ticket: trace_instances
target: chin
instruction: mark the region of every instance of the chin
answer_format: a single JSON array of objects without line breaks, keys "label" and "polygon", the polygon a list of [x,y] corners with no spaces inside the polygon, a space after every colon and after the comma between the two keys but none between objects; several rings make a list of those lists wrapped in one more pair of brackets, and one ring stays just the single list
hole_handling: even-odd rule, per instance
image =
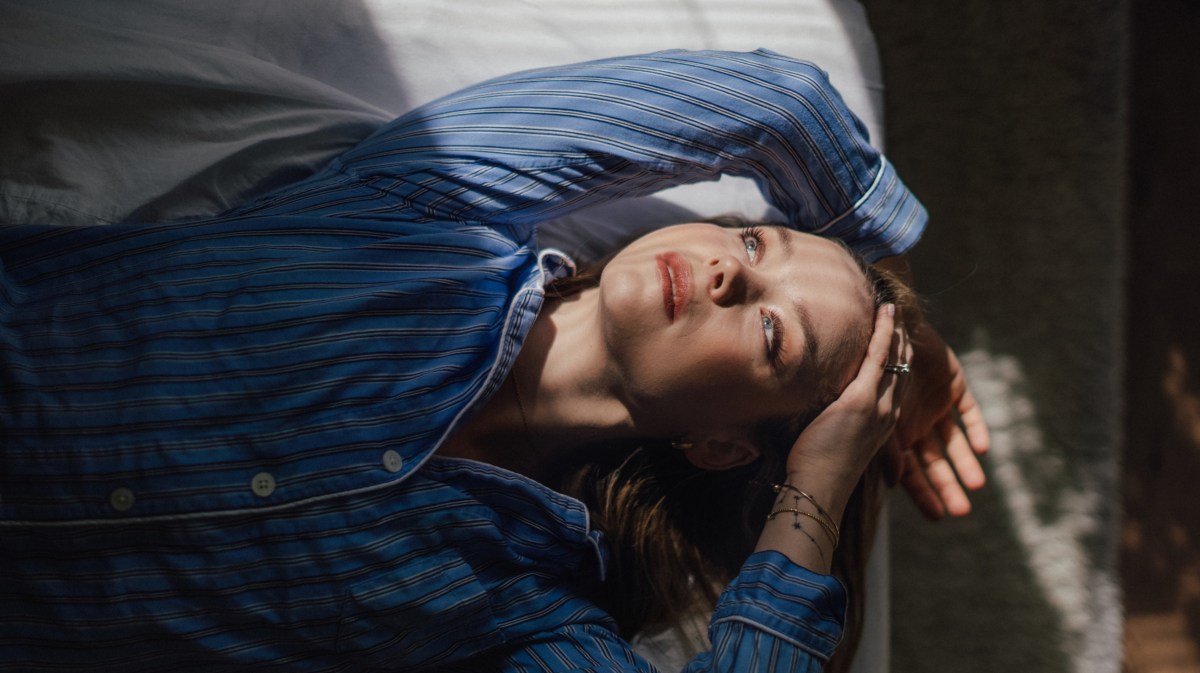
[{"label": "chin", "polygon": [[624,269],[617,268],[605,271],[601,278],[598,305],[607,330],[632,335],[646,335],[667,325],[660,292],[658,286],[648,287],[644,278],[638,277],[631,273],[623,273]]}]

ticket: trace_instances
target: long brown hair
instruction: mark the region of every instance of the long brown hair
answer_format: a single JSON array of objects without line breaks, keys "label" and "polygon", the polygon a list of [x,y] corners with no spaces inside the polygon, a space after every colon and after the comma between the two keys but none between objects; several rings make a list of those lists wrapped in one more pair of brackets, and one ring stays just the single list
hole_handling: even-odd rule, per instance
[{"label": "long brown hair", "polygon": [[[559,489],[587,504],[595,525],[606,534],[610,555],[609,580],[599,601],[615,619],[625,637],[673,629],[683,638],[683,619],[711,612],[721,590],[736,574],[753,549],[776,495],[769,485],[782,481],[787,454],[799,433],[841,391],[831,391],[815,407],[799,417],[774,419],[760,423],[753,433],[761,455],[754,463],[730,470],[715,471],[696,468],[666,441],[643,441],[615,451],[611,445],[580,453],[571,463],[556,470]],[[843,643],[828,666],[828,671],[847,671],[861,635],[866,564],[882,501],[882,472],[873,464],[859,483],[846,508],[842,524],[841,543],[833,558],[833,574],[847,585],[850,599]],[[876,307],[886,302],[897,303],[899,317],[917,309],[913,293],[893,275],[871,266],[851,252],[862,270]],[[564,298],[598,284],[603,261],[584,274],[550,284],[548,293]],[[745,227],[751,224],[739,218],[723,217],[708,221],[723,226]],[[865,348],[865,338],[854,338],[851,346],[860,357]]]}]

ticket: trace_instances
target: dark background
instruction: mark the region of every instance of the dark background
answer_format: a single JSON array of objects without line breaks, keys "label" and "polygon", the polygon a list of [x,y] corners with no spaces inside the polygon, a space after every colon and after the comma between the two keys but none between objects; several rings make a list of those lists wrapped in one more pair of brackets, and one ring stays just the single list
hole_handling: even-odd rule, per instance
[{"label": "dark background", "polygon": [[1192,202],[1200,190],[1200,131],[1197,126],[1200,91],[1200,4],[1178,0],[1143,0],[1132,5],[1133,49],[1131,87],[1128,239],[1130,244],[1126,365],[1127,412],[1125,425],[1124,478],[1125,519],[1122,537],[1121,567],[1125,593],[1127,670],[1138,672],[1200,672],[1200,417],[1200,225]]},{"label": "dark background", "polygon": [[[1044,451],[1065,465],[1066,484],[1045,483],[1037,506],[1047,522],[1067,508],[1060,486],[1099,485],[1101,529],[1083,542],[1095,564],[1120,578],[1124,611],[1124,662],[1107,665],[1138,673],[1200,671],[1200,277],[1200,231],[1192,205],[1200,189],[1200,110],[1200,3],[1177,0],[1078,1],[863,0],[879,43],[884,72],[889,156],[931,212],[931,229],[912,257],[919,289],[932,300],[932,318],[959,352],[977,349],[1020,363]],[[967,520],[927,524],[901,499],[893,499],[892,663],[895,673],[957,671],[1079,671],[1078,644],[1065,635],[1062,619],[1039,590],[994,478]]]}]

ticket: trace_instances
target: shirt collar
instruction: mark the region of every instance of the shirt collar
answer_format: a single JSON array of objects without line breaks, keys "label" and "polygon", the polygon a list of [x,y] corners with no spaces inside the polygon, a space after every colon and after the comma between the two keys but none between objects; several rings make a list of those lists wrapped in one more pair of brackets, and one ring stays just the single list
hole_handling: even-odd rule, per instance
[{"label": "shirt collar", "polygon": [[538,264],[542,274],[542,286],[546,285],[553,281],[575,276],[577,269],[576,264],[570,256],[560,250],[553,248],[544,248],[538,254]]}]

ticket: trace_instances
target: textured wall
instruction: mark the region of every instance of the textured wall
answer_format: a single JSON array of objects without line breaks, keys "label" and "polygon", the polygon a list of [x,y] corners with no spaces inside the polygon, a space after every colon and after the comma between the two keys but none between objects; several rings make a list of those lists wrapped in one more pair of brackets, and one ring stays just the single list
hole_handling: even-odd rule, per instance
[{"label": "textured wall", "polygon": [[1120,435],[1124,249],[1126,5],[1119,0],[948,0],[916,2],[866,0],[868,14],[879,41],[884,72],[889,155],[932,214],[932,227],[913,255],[918,287],[932,302],[931,318],[964,356],[993,432],[994,449],[988,460],[990,484],[976,499],[977,511],[967,520],[929,524],[898,498],[893,505],[892,651],[894,672],[1000,671],[1093,673],[1120,670],[1121,614],[1115,549],[1119,527],[1119,486],[1116,480]]}]

